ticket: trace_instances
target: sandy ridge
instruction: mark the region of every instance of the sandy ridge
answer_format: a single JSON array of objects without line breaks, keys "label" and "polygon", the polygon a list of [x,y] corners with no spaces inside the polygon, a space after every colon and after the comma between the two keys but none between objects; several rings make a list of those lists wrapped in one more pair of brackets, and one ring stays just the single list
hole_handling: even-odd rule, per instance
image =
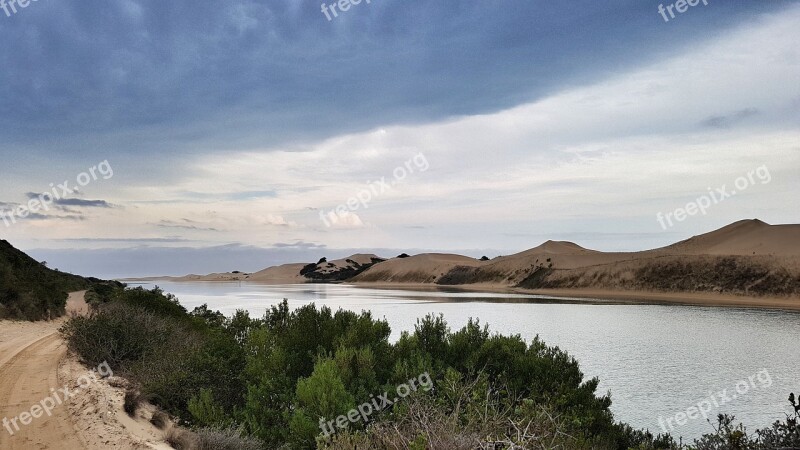
[{"label": "sandy ridge", "polygon": [[[146,407],[133,418],[127,416],[122,409],[124,390],[120,387],[125,381],[114,377],[107,379],[98,378],[84,389],[78,381],[90,371],[80,364],[74,356],[70,356],[57,329],[67,320],[63,318],[48,322],[28,322],[0,321],[0,420],[7,418],[12,434],[0,424],[0,450],[55,449],[74,450],[83,449],[170,449],[162,438],[162,433],[147,422],[153,409]],[[22,412],[32,412],[32,407],[66,386],[70,394],[69,399],[51,410],[51,417],[44,414],[25,425],[20,420]],[[89,310],[83,298],[85,291],[70,294],[67,306],[68,314],[84,314]],[[17,428],[10,421],[17,418]]]}]

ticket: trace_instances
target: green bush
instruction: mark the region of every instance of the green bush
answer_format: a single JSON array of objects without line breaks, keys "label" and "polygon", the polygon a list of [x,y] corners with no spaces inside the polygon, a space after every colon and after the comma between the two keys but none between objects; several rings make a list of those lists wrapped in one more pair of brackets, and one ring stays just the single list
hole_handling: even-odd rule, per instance
[{"label": "green bush", "polygon": [[170,342],[179,332],[174,322],[147,311],[121,303],[111,303],[91,317],[75,317],[62,326],[61,331],[65,337],[69,348],[80,356],[89,366],[96,366],[105,361],[114,369],[129,368],[131,363],[147,357],[166,356],[163,352],[170,347]]},{"label": "green bush", "polygon": [[[143,397],[161,406],[188,425],[201,430],[185,439],[172,435],[177,446],[206,441],[211,448],[250,448],[257,444],[266,448],[307,449],[405,448],[421,450],[491,448],[638,449],[764,449],[798,444],[797,417],[750,436],[727,419],[721,420],[718,432],[698,440],[693,446],[679,447],[670,436],[656,436],[613,421],[610,395],[597,395],[598,379],[585,379],[576,360],[559,348],[547,346],[539,337],[528,343],[519,336],[492,335],[487,327],[472,319],[460,330],[452,331],[441,315],[419,319],[413,332],[404,332],[396,343],[389,343],[390,327],[365,312],[360,314],[309,305],[290,311],[287,300],[271,308],[260,321],[240,310],[230,319],[203,306],[188,314],[175,298],[156,289],[98,290],[97,295],[106,299],[91,317],[74,317],[61,328],[70,348],[91,366],[107,361],[117,373],[130,377]],[[325,439],[320,426],[385,393],[394,398],[396,387],[425,373],[431,378],[433,390],[417,390],[403,400],[380,410]]]}]

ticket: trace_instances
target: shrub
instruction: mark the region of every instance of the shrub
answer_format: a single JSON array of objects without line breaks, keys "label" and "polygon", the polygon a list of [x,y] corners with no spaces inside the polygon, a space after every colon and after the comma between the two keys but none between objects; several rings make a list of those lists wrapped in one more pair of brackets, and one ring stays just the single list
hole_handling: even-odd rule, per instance
[{"label": "shrub", "polygon": [[173,449],[180,450],[191,450],[195,449],[196,443],[195,437],[193,433],[187,430],[175,427],[170,427],[164,434],[164,439]]},{"label": "shrub", "polygon": [[187,407],[197,425],[204,426],[223,426],[229,421],[222,407],[217,404],[214,400],[212,391],[208,389],[201,389],[199,393],[190,399]]},{"label": "shrub", "polygon": [[[205,372],[192,366],[199,358],[192,359],[206,340],[201,332],[195,329],[188,314],[182,318],[170,317],[176,312],[169,304],[172,300],[168,297],[159,298],[159,290],[145,291],[138,288],[122,291],[111,303],[103,305],[90,317],[74,317],[60,328],[70,350],[75,352],[87,365],[96,366],[105,361],[118,373],[127,376],[141,391],[141,400],[147,399],[184,418],[189,416],[185,406],[196,390],[197,384],[190,381],[200,379]],[[228,383],[224,377],[220,377],[220,383]],[[220,365],[213,368],[225,367]]]},{"label": "shrub", "polygon": [[61,331],[67,341],[69,349],[80,355],[84,362],[91,366],[96,366],[105,361],[114,369],[128,367],[131,362],[142,359],[148,352],[152,358],[159,356],[170,357],[169,347],[178,330],[175,324],[169,320],[142,309],[119,303],[111,303],[91,317],[75,317],[62,326]]},{"label": "shrub", "polygon": [[158,429],[163,430],[169,425],[171,421],[169,415],[164,412],[160,410],[158,410],[153,413],[151,418],[150,423]]},{"label": "shrub", "polygon": [[146,290],[140,286],[132,289],[128,289],[118,298],[122,303],[145,310],[163,318],[170,318],[182,320],[188,320],[187,310],[179,303],[177,298],[171,294],[165,294],[158,286],[151,290]]},{"label": "shrub", "polygon": [[344,412],[348,411],[356,405],[352,395],[347,391],[334,361],[330,360],[322,360],[317,363],[311,376],[298,381],[296,392],[296,409],[290,422],[290,433],[294,442],[301,444],[314,442],[315,438],[320,432],[318,422],[319,418],[333,418]]},{"label": "shrub", "polygon": [[258,440],[250,437],[243,436],[242,432],[231,428],[223,429],[203,428],[195,431],[195,450],[262,450],[263,446]]},{"label": "shrub", "polygon": [[312,263],[306,265],[301,269],[300,274],[304,276],[315,271],[317,268],[317,264]]},{"label": "shrub", "polygon": [[145,399],[139,391],[134,389],[127,389],[124,396],[123,405],[123,409],[130,417],[134,417],[137,411]]},{"label": "shrub", "polygon": [[97,309],[100,305],[108,303],[114,299],[126,285],[115,281],[109,282],[94,283],[87,291],[84,298],[92,309]]}]

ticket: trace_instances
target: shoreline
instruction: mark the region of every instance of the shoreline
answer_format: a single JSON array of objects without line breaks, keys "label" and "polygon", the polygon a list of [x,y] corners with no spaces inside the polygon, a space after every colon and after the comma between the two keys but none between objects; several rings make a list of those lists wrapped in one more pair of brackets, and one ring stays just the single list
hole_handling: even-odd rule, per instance
[{"label": "shoreline", "polygon": [[181,283],[201,282],[206,283],[245,283],[259,285],[333,284],[346,285],[362,288],[385,289],[398,289],[433,292],[444,292],[448,291],[484,293],[535,295],[547,299],[568,302],[591,302],[591,300],[598,300],[605,304],[611,303],[620,305],[637,304],[748,308],[800,312],[800,298],[788,297],[759,297],[703,292],[679,292],[631,291],[596,289],[527,289],[493,284],[441,285],[422,283],[354,282],[328,283],[299,283],[295,280],[285,280],[281,282],[265,282],[242,280],[192,280],[163,277],[128,279],[124,282],[152,282],[161,281]]},{"label": "shoreline", "polygon": [[438,291],[449,290],[472,292],[485,292],[536,295],[557,300],[603,300],[612,301],[616,304],[645,304],[699,306],[750,308],[775,310],[800,311],[800,298],[784,297],[758,297],[700,292],[623,291],[617,290],[591,289],[528,289],[488,284],[474,284],[469,287],[432,285],[423,283],[394,283],[372,282],[345,283],[357,287],[384,289],[413,289]]}]

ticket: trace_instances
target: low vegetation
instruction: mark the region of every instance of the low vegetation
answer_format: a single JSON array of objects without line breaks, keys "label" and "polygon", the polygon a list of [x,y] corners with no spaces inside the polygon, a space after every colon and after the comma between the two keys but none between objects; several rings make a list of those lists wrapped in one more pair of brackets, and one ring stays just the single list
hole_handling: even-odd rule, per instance
[{"label": "low vegetation", "polygon": [[300,274],[308,279],[318,283],[325,282],[341,282],[352,278],[360,274],[376,264],[385,261],[385,259],[372,257],[369,263],[360,263],[351,259],[346,259],[346,265],[338,267],[331,263],[327,262],[327,258],[321,258],[317,264],[308,264],[301,269]]},{"label": "low vegetation", "polygon": [[669,257],[658,258],[636,264],[624,262],[613,266],[591,267],[568,270],[556,270],[551,267],[537,267],[517,286],[525,288],[604,288],[609,289],[678,292],[712,292],[754,296],[767,295],[779,296],[800,294],[800,275],[792,273],[783,266],[766,257],[718,256],[706,256],[693,258]]},{"label": "low vegetation", "polygon": [[800,294],[800,276],[793,275],[783,267],[772,268],[768,265],[742,257],[730,256],[688,261],[674,260],[655,261],[644,266],[636,271],[636,282],[647,288],[659,290],[704,291],[726,292],[747,295],[785,295]]},{"label": "low vegetation", "polygon": [[[762,295],[779,296],[800,295],[800,274],[791,272],[781,262],[770,257],[722,256],[698,256],[690,258],[669,256],[633,262],[627,261],[612,264],[571,269],[558,269],[549,259],[544,263],[533,264],[525,273],[497,271],[490,266],[482,267],[456,266],[434,281],[440,285],[462,285],[480,283],[495,283],[514,282],[514,287],[529,289],[570,289],[583,288],[675,292],[708,292],[758,296]],[[391,274],[384,272],[363,274],[359,281],[380,281],[386,279],[393,281],[408,281],[391,278]],[[411,281],[432,282],[423,274]]]},{"label": "low vegetation", "polygon": [[[389,342],[390,328],[385,321],[373,319],[369,312],[357,313],[307,305],[291,312],[286,301],[274,306],[259,320],[242,311],[229,318],[202,306],[189,313],[173,297],[158,290],[112,288],[101,288],[91,316],[73,318],[61,328],[70,348],[90,366],[105,361],[133,383],[132,405],[143,398],[161,407],[189,430],[167,429],[167,438],[175,448],[256,449],[408,449],[412,450],[489,449],[681,449],[670,436],[654,436],[615,421],[610,409],[611,397],[597,394],[598,379],[585,379],[576,361],[565,352],[538,339],[526,343],[520,337],[492,334],[475,320],[453,332],[442,317],[429,316],[418,320],[413,332],[405,332],[396,343]],[[733,424],[733,419],[721,418],[720,430],[685,449],[763,449],[767,444],[798,445],[796,418],[749,436]],[[384,392],[395,399],[341,428],[332,424],[368,403],[375,405]],[[400,400],[393,394],[423,373],[429,378],[432,389],[412,389]]]},{"label": "low vegetation", "polygon": [[441,285],[458,285],[491,282],[502,282],[506,277],[504,273],[489,270],[478,267],[462,266],[456,266],[439,278],[435,283]]},{"label": "low vegetation", "polygon": [[82,290],[101,280],[73,275],[48,268],[46,263],[36,261],[4,240],[0,240],[0,319],[31,320],[46,320],[62,316],[65,312],[65,307],[69,292]]}]

